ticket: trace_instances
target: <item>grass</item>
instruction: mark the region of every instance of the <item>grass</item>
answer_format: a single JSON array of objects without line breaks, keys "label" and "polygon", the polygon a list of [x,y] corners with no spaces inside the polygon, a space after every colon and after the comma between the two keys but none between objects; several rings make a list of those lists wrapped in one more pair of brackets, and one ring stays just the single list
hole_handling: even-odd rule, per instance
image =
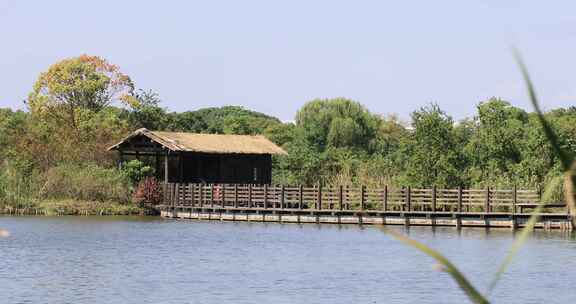
[{"label": "grass", "polygon": [[146,209],[140,207],[134,204],[121,203],[115,202],[83,201],[67,199],[61,200],[44,200],[27,205],[24,207],[17,207],[9,205],[0,205],[0,214],[14,214],[37,215],[143,215],[148,213]]}]

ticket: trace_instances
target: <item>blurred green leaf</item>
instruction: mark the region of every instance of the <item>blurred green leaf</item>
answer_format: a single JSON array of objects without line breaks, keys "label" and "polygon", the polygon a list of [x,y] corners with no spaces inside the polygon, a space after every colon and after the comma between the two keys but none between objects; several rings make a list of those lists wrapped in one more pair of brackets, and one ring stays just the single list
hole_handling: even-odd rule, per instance
[{"label": "blurred green leaf", "polygon": [[564,170],[567,171],[571,168],[573,160],[573,156],[568,152],[561,147],[559,139],[550,124],[549,124],[539,106],[539,103],[530,77],[526,66],[518,50],[514,48],[513,50],[515,58],[520,69],[526,85],[528,90],[529,96],[532,104],[537,114],[541,124],[548,139],[551,143],[554,150],[561,160]]},{"label": "blurred green leaf", "polygon": [[540,109],[538,100],[530,77],[526,66],[518,50],[514,48],[513,50],[515,58],[520,69],[529,93],[530,100],[538,116],[540,122],[547,138],[550,142],[556,154],[560,158],[564,171],[565,181],[565,199],[572,216],[572,221],[573,225],[576,225],[576,201],[574,197],[574,185],[576,185],[576,163],[574,163],[574,155],[570,152],[562,148],[558,137]]},{"label": "blurred green leaf", "polygon": [[524,244],[530,234],[533,230],[536,223],[539,219],[545,204],[541,201],[538,206],[534,210],[528,221],[525,225],[516,239],[513,243],[507,255],[497,271],[495,275],[488,288],[487,294],[491,293],[500,279],[502,275],[506,270],[508,266],[512,263],[513,259]]}]

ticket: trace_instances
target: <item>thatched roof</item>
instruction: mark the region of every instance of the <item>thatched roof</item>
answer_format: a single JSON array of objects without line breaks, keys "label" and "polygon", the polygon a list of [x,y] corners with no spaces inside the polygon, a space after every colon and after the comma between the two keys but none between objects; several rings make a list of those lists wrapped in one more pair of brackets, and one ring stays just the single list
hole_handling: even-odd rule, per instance
[{"label": "thatched roof", "polygon": [[172,151],[179,151],[209,153],[222,154],[264,154],[287,155],[285,151],[263,136],[239,135],[206,134],[175,132],[153,131],[143,128],[135,131],[118,143],[108,148],[108,150],[113,150],[118,149],[120,145],[137,136],[144,136],[166,148]]}]

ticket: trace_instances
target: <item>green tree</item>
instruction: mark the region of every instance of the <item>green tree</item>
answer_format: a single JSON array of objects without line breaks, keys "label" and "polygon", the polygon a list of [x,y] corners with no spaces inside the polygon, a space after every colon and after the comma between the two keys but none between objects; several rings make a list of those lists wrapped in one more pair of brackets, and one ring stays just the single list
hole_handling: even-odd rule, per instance
[{"label": "green tree", "polygon": [[168,130],[203,133],[232,134],[262,134],[266,128],[282,123],[278,119],[258,112],[247,110],[241,107],[233,106],[226,106],[218,108],[206,108],[195,111],[189,111],[181,113],[171,113],[167,128]]},{"label": "green tree", "polygon": [[409,133],[396,116],[391,115],[387,117],[380,117],[377,121],[376,146],[375,145],[376,151],[380,156],[385,156],[390,155],[396,151],[397,151],[403,139],[407,137]]},{"label": "green tree", "polygon": [[528,116],[526,112],[512,106],[507,102],[497,98],[493,98],[478,105],[478,115],[475,119],[477,126],[476,130],[466,148],[466,152],[471,162],[471,173],[473,182],[477,184],[483,181],[492,181],[492,185],[496,179],[503,180],[508,183],[515,178],[515,167],[522,161],[521,146],[523,145],[524,131],[528,120]]},{"label": "green tree", "polygon": [[129,106],[128,113],[128,120],[131,127],[136,128],[146,128],[150,130],[161,130],[165,128],[168,122],[168,117],[165,109],[160,106],[161,100],[158,94],[151,90],[147,91],[140,89],[139,90],[132,92],[130,96],[123,98],[128,101]]},{"label": "green tree", "polygon": [[375,140],[377,129],[377,118],[372,114],[359,103],[345,98],[336,98],[334,99],[318,99],[311,101],[306,104],[297,112],[296,119],[296,125],[304,130],[305,138],[313,147],[319,151],[323,151],[329,147],[336,148],[349,148],[362,150],[367,149],[373,145]]},{"label": "green tree", "polygon": [[405,174],[408,183],[414,185],[425,187],[429,187],[433,185],[452,187],[461,184],[461,164],[456,140],[454,132],[454,124],[453,119],[441,110],[436,104],[433,104],[411,113],[413,130],[408,140],[404,142],[402,150],[408,157]]}]

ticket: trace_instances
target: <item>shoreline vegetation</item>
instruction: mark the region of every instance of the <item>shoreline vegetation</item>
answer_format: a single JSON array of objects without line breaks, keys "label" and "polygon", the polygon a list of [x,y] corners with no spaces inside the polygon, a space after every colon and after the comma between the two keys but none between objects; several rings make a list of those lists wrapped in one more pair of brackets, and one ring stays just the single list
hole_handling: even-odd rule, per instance
[{"label": "shoreline vegetation", "polygon": [[83,216],[111,216],[134,215],[156,215],[154,211],[131,203],[127,204],[112,202],[79,201],[73,200],[66,200],[52,201],[53,200],[17,206],[11,205],[0,205],[0,216],[12,215],[15,216],[62,216],[66,215]]},{"label": "shoreline vegetation", "polygon": [[[502,188],[544,189],[543,201],[558,202],[564,199],[564,173],[558,156],[541,128],[538,113],[525,111],[496,96],[475,104],[476,116],[457,121],[435,104],[416,109],[407,123],[394,116],[373,113],[359,102],[344,98],[313,99],[298,110],[293,123],[285,123],[274,117],[235,106],[199,109],[185,112],[171,112],[162,106],[160,97],[151,90],[137,89],[129,76],[122,73],[119,67],[98,56],[82,55],[55,63],[37,77],[26,100],[26,111],[0,108],[0,206],[7,206],[8,210],[20,210],[29,203],[42,212],[89,213],[105,210],[116,213],[132,212],[161,198],[159,187],[152,159],[146,156],[135,159],[125,159],[122,169],[118,169],[118,156],[106,149],[134,130],[141,128],[179,132],[233,134],[262,134],[288,152],[287,156],[273,158],[273,184],[338,186],[342,185],[376,187],[382,186],[424,188],[435,186],[449,188]],[[550,110],[543,115],[557,131],[559,145],[567,151],[576,152],[576,106]],[[105,207],[92,202],[112,202]]]}]

